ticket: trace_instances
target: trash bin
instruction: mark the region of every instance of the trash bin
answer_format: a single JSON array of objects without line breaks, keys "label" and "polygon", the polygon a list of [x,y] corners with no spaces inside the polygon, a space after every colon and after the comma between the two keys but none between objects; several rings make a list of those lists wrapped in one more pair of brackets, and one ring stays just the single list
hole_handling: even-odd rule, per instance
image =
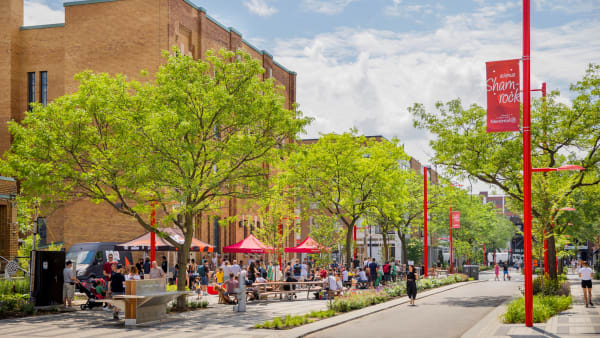
[{"label": "trash bin", "polygon": [[471,265],[470,268],[470,272],[469,276],[475,280],[478,280],[479,278],[479,266],[477,265]]},{"label": "trash bin", "polygon": [[463,274],[468,275],[466,276],[471,277],[470,272],[470,267],[472,266],[468,265],[463,265]]}]

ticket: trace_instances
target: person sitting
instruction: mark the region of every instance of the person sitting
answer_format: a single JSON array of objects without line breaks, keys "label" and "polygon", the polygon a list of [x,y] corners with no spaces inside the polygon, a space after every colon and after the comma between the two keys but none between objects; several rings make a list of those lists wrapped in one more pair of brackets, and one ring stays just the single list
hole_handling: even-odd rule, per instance
[{"label": "person sitting", "polygon": [[325,290],[327,291],[327,295],[330,296],[334,296],[336,293],[337,295],[338,287],[337,283],[333,270],[330,270],[326,281],[326,285]]},{"label": "person sitting", "polygon": [[[287,272],[286,274],[286,278],[285,282],[292,283],[294,283],[298,281],[294,278],[292,276],[290,272]],[[287,284],[283,285],[283,290],[286,291],[291,291],[296,289],[296,285],[294,284]],[[287,295],[288,300],[291,300],[292,296],[295,298],[297,298],[296,294],[288,292]]]}]

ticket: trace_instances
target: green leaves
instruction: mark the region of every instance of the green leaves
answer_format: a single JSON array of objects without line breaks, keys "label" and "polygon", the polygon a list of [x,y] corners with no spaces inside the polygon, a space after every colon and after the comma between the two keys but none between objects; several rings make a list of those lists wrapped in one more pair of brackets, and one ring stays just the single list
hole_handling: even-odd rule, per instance
[{"label": "green leaves", "polygon": [[15,140],[0,167],[3,172],[21,179],[25,193],[55,201],[66,200],[78,195],[113,205],[117,211],[134,217],[145,229],[154,230],[149,224],[150,201],[156,201],[163,222],[177,225],[191,239],[195,216],[219,207],[226,197],[255,197],[264,186],[272,164],[289,149],[296,136],[311,121],[298,111],[285,109],[281,88],[275,86],[271,80],[261,81],[258,75],[264,71],[259,62],[241,51],[235,53],[223,50],[216,53],[209,51],[204,61],[181,55],[164,54],[167,62],[146,82],[131,81],[121,75],[98,74],[88,71],[76,75],[81,84],[77,92],[59,98],[45,107],[37,105],[21,124],[13,123],[9,126]]}]

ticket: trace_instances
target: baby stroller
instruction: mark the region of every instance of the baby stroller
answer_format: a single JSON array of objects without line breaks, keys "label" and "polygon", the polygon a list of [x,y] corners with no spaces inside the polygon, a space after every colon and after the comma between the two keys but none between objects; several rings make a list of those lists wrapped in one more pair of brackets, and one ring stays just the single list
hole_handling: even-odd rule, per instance
[{"label": "baby stroller", "polygon": [[100,283],[104,283],[104,280],[89,280],[91,281],[81,282],[79,288],[88,298],[86,303],[80,305],[81,310],[90,309],[97,307],[106,307],[106,304],[98,300],[104,299],[103,295],[96,292],[95,286]]}]

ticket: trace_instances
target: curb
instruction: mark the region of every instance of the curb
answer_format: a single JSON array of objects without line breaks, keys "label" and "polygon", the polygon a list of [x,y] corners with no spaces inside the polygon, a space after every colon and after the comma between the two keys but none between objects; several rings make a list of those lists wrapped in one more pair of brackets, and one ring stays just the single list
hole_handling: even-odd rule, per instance
[{"label": "curb", "polygon": [[[410,302],[403,295],[402,299],[393,300],[361,309],[349,312],[325,319],[319,321],[315,323],[301,326],[300,327],[271,334],[267,337],[277,338],[286,337],[303,337],[336,326],[382,311],[390,309]],[[446,288],[438,288],[421,293],[420,298],[424,298],[457,288],[476,283],[488,282],[486,280],[475,280],[477,281],[472,281],[457,283]]]}]

